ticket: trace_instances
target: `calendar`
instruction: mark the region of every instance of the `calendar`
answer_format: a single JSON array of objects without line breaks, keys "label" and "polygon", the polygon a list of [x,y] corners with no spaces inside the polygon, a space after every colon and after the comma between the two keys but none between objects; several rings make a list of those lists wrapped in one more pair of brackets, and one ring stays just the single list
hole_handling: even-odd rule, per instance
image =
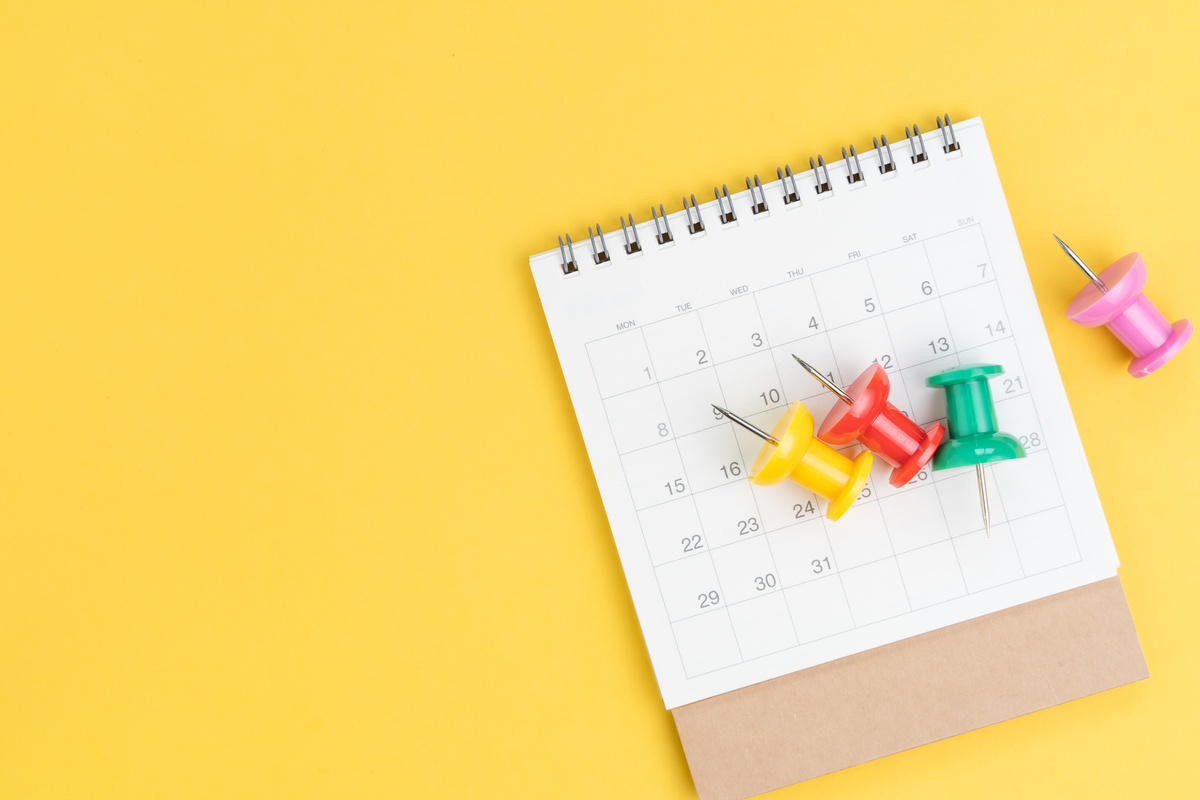
[{"label": "calendar", "polygon": [[[742,193],[717,188],[710,203],[687,202],[675,213],[657,207],[648,221],[622,220],[621,231],[597,232],[529,259],[664,701],[672,708],[1116,575],[1117,558],[1036,302],[980,119],[871,149],[764,184],[756,176]],[[993,526],[984,534],[974,469],[924,470],[899,489],[886,480],[891,468],[878,459],[857,501],[839,521],[825,520],[825,501],[794,482],[758,487],[746,478],[762,442],[713,410],[716,403],[768,431],[792,402],[802,402],[819,422],[837,400],[809,376],[792,357],[800,357],[845,386],[871,364],[879,364],[891,379],[891,402],[922,426],[946,418],[943,392],[926,387],[927,376],[961,364],[993,363],[1005,369],[990,381],[1001,429],[1019,438],[1028,457],[986,466]]]}]

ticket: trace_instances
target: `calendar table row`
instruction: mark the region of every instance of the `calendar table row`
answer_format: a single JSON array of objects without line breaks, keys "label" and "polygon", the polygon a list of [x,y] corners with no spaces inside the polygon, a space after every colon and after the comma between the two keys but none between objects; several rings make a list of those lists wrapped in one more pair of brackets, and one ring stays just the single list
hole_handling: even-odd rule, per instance
[{"label": "calendar table row", "polygon": [[[770,412],[777,416],[790,402],[802,401],[819,421],[836,400],[792,359],[793,348],[776,348],[769,351],[613,396],[604,400],[604,408],[618,453],[625,454],[676,438],[731,424],[711,404],[727,407],[744,417]],[[948,354],[916,367],[900,369],[885,353],[883,362],[891,380],[890,402],[922,424],[946,417],[944,391],[925,386],[927,376],[965,361],[1002,364],[1007,371],[993,380],[993,393],[1000,402],[1029,393],[1016,347],[1010,336],[960,354]],[[813,364],[835,363],[829,371],[833,381],[847,386],[872,361],[859,359],[853,372],[837,364],[824,337],[796,354]]]},{"label": "calendar table row", "polygon": [[[953,533],[944,525],[928,524],[909,529],[890,527],[884,520],[886,514],[898,510],[881,503],[854,509],[835,525],[817,518],[767,533],[756,528],[756,520],[741,521],[748,533],[731,542],[712,546],[703,534],[687,532],[692,528],[660,532],[658,547],[673,550],[675,556],[656,565],[656,574],[670,618],[676,620],[700,613],[711,606],[741,602],[761,594],[890,560],[897,560],[920,594],[938,583],[939,577],[952,575],[970,592],[1077,562],[1079,550],[1063,506],[994,522],[990,539],[981,529]],[[932,486],[903,498],[912,507],[940,500]],[[956,558],[949,561],[937,554],[953,552]],[[933,561],[938,569],[925,569]]]},{"label": "calendar table row", "polygon": [[794,532],[794,542],[748,543],[742,552],[706,563],[701,557],[668,566],[672,573],[660,575],[660,584],[685,668],[690,676],[794,647],[1078,562],[1081,557],[1064,510],[1057,509],[992,527],[991,538],[979,531],[853,567],[835,568],[833,555],[825,555],[816,531]]},{"label": "calendar table row", "polygon": [[[678,437],[622,455],[620,461],[635,509],[645,514],[690,497],[708,526],[728,527],[728,518],[744,519],[756,515],[768,529],[782,527],[804,518],[796,505],[818,500],[809,491],[789,481],[775,486],[757,486],[747,481],[749,468],[763,443],[752,434],[725,421],[703,431]],[[1053,466],[1047,454],[1047,443],[1031,396],[1026,394],[996,403],[1006,428],[1019,438],[1031,458],[989,467],[997,476],[997,499],[1018,516],[1044,509],[1046,486],[1057,492]],[[970,471],[953,470],[937,473],[925,468],[905,487],[892,487],[888,481],[890,466],[876,458],[862,500],[882,500],[911,491],[926,483],[949,484]],[[763,412],[746,418],[763,428],[770,429],[779,412]],[[841,450],[852,456],[859,450],[854,444]],[[716,531],[709,531],[709,536],[720,536]],[[761,510],[761,515],[749,513]]]},{"label": "calendar table row", "polygon": [[[858,371],[873,360],[902,367],[926,362],[940,355],[980,346],[1007,334],[1010,325],[996,283],[990,278],[953,290],[953,301],[943,302],[948,293],[935,291],[928,280],[921,284],[925,289],[902,303],[889,302],[872,286],[885,285],[860,272],[869,269],[866,261],[736,297],[693,311],[637,327],[588,343],[587,351],[601,395],[608,397],[714,365],[726,363],[785,345],[805,346],[812,337],[827,336],[843,371]],[[840,282],[824,301],[817,303],[816,288],[837,278]],[[856,307],[853,315],[839,310],[849,302]]]}]

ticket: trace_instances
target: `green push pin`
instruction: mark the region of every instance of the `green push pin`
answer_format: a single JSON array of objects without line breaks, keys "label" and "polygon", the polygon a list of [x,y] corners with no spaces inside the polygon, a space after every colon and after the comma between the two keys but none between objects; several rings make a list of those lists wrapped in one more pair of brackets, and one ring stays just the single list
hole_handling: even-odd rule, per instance
[{"label": "green push pin", "polygon": [[1026,453],[1018,440],[1009,434],[999,432],[995,407],[990,390],[989,377],[1003,373],[1003,367],[993,364],[956,366],[926,379],[926,386],[945,389],[948,429],[948,438],[938,449],[932,461],[934,471],[974,465],[976,470],[982,515],[986,533],[990,538],[990,521],[984,464],[992,462],[1026,457]]}]

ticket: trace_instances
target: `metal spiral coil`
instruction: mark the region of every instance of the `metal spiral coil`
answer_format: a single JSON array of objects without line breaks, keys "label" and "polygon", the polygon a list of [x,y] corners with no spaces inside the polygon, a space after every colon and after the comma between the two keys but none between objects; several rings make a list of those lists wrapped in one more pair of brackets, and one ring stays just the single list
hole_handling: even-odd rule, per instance
[{"label": "metal spiral coil", "polygon": [[[687,217],[687,226],[689,233],[694,235],[702,232],[706,229],[703,224],[700,211],[697,206],[697,202],[694,193],[691,196],[691,206],[689,210],[688,199],[684,196],[683,201],[684,210]],[[693,223],[693,211],[695,214],[695,220]]]},{"label": "metal spiral coil", "polygon": [[[899,172],[899,165],[887,136],[882,135],[872,139],[880,175],[888,176]],[[790,164],[776,170],[783,203],[788,206],[801,204],[801,194],[798,182]],[[726,184],[713,189],[718,219],[722,226],[736,223],[738,219],[733,197]],[[852,186],[866,183],[866,176],[855,145],[840,148],[847,182]],[[757,174],[745,179],[751,211],[754,215],[768,214],[769,208],[766,189]],[[707,231],[702,211],[694,194],[683,197],[682,203],[688,234],[696,235]],[[920,165],[930,161],[928,147],[917,124],[905,128],[912,165]],[[820,196],[833,192],[833,183],[828,166],[822,155],[809,159],[816,194]],[[629,214],[620,218],[625,255],[634,256],[644,251],[633,215]],[[592,251],[592,259],[596,266],[612,262],[612,256],[600,224],[596,223],[594,231],[588,226],[588,236]],[[661,247],[675,241],[664,205],[650,207],[656,240]],[[565,234],[557,238],[563,276],[569,276],[579,271],[579,264],[571,237]],[[948,113],[936,118],[936,124],[942,140],[942,151],[948,155],[962,150]]]},{"label": "metal spiral coil", "polygon": [[896,170],[896,162],[886,135],[881,135],[882,147],[886,149],[887,158],[885,162],[883,151],[880,145],[880,139],[873,139],[874,144],[880,164],[878,168],[881,174],[886,174]]},{"label": "metal spiral coil", "polygon": [[621,217],[622,232],[625,242],[624,249],[629,256],[643,251],[637,233],[636,225],[632,214],[628,214],[629,223],[629,227],[632,231],[632,239],[630,238],[629,231],[626,227],[625,217]]},{"label": "metal spiral coil", "polygon": [[766,200],[764,190],[758,175],[756,174],[753,179],[753,185],[749,177],[745,178],[747,188],[751,196],[751,209],[753,214],[767,213],[769,210]]},{"label": "metal spiral coil", "polygon": [[[558,237],[558,245],[562,261],[562,269],[564,276],[578,271],[578,267],[576,262],[571,239],[567,234],[565,249],[564,248],[563,237]],[[569,250],[570,258],[566,255]]]},{"label": "metal spiral coil", "polygon": [[[907,125],[905,130],[911,149],[911,159],[913,164],[917,164],[928,160],[928,154],[921,134],[917,125],[913,124],[911,133]],[[920,151],[916,150],[919,144]],[[913,131],[916,134],[914,139]]]},{"label": "metal spiral coil", "polygon": [[[865,180],[862,171],[858,155],[853,144],[850,146],[848,155],[845,147],[842,148],[842,153],[847,172],[847,181],[852,185]],[[851,165],[851,159],[853,159],[853,169]]]},{"label": "metal spiral coil", "polygon": [[596,265],[611,261],[608,253],[602,230],[601,229],[599,223],[596,223],[596,230],[600,243],[599,249],[597,248],[596,241],[596,237],[593,236],[591,227],[589,225],[588,232],[589,238],[593,251],[593,260]]},{"label": "metal spiral coil", "polygon": [[799,190],[794,176],[789,165],[785,165],[782,169],[777,168],[777,175],[784,189],[784,201],[785,205],[800,202]]},{"label": "metal spiral coil", "polygon": [[[659,245],[663,245],[673,241],[673,237],[669,225],[666,213],[662,205],[660,203],[657,214],[653,206],[651,207],[653,219],[656,231],[656,239]],[[662,223],[661,228],[659,223],[661,218]]]},{"label": "metal spiral coil", "polygon": [[[719,215],[719,219],[722,224],[728,224],[738,221],[733,206],[733,202],[727,186],[723,184],[724,199],[722,199],[722,195],[715,186],[714,189],[714,195],[718,203]],[[726,202],[728,203],[728,211],[725,210]]]},{"label": "metal spiral coil", "polygon": [[941,118],[937,118],[937,126],[942,133],[943,141],[943,152],[948,153],[959,151],[961,148],[958,142],[955,134],[948,114],[944,114],[944,126]]},{"label": "metal spiral coil", "polygon": [[816,182],[816,193],[819,195],[832,191],[832,186],[827,167],[822,156],[818,155],[816,160],[810,157],[810,166]]}]

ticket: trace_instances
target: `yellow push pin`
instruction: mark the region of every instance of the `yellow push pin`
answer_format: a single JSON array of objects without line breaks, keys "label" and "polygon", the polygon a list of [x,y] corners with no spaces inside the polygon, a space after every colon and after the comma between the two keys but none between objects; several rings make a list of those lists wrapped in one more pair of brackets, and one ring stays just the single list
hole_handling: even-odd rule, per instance
[{"label": "yellow push pin", "polygon": [[714,409],[732,421],[761,438],[765,442],[749,471],[749,480],[760,485],[772,485],[789,478],[829,501],[826,516],[831,521],[839,519],[850,507],[863,489],[873,462],[872,454],[864,450],[853,461],[814,437],[814,420],[803,404],[797,402],[791,405],[769,434],[724,408],[714,405]]}]

